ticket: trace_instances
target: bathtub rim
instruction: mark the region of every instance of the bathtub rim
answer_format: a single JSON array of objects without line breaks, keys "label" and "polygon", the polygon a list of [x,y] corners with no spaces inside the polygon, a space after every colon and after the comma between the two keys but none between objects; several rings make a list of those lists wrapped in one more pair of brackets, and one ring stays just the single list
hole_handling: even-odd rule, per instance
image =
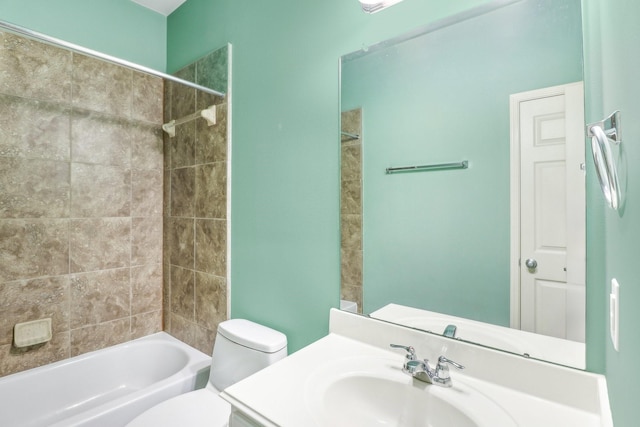
[{"label": "bathtub rim", "polygon": [[[142,346],[148,342],[156,342],[179,348],[187,354],[187,361],[181,369],[166,377],[131,393],[100,404],[94,407],[88,408],[84,411],[61,418],[51,415],[50,427],[75,426],[81,426],[99,419],[119,410],[126,411],[127,408],[137,408],[137,412],[142,412],[150,407],[146,402],[152,400],[151,406],[176,395],[206,386],[208,380],[211,357],[165,332],[161,331],[146,336],[85,353],[80,355],[1,377],[0,382],[11,386],[11,383],[32,378],[43,372],[60,369],[75,363],[89,361],[99,355],[104,357],[123,348]],[[184,389],[187,382],[193,386],[188,389]],[[38,418],[34,418],[33,423],[39,423]]]}]

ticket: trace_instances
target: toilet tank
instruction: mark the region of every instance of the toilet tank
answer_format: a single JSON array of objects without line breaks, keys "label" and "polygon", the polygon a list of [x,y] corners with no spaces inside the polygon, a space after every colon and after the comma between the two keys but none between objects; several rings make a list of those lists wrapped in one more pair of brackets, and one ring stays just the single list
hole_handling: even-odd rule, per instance
[{"label": "toilet tank", "polygon": [[219,323],[213,353],[209,382],[219,391],[239,381],[287,356],[287,339],[285,335],[272,329],[244,319],[232,319]]}]

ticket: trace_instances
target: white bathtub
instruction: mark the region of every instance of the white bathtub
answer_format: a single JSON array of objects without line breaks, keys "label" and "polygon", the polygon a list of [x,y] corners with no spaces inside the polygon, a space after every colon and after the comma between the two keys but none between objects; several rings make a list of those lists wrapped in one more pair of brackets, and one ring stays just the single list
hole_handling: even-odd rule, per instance
[{"label": "white bathtub", "polygon": [[123,426],[138,414],[162,401],[206,384],[211,358],[165,333],[161,332],[143,338],[12,375],[0,379],[0,425],[4,427],[73,427],[77,426],[110,427]]}]

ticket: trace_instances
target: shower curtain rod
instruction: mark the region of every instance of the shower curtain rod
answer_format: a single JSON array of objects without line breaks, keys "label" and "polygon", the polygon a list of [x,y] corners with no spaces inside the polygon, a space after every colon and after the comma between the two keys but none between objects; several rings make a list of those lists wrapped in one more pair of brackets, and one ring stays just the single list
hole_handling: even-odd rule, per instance
[{"label": "shower curtain rod", "polygon": [[224,93],[205,87],[153,69],[90,49],[52,37],[2,20],[0,20],[0,29],[4,29],[10,32],[17,34],[49,44],[67,49],[77,53],[86,55],[115,64],[171,81],[183,84],[189,87],[194,88],[207,93],[223,97],[225,97]]}]

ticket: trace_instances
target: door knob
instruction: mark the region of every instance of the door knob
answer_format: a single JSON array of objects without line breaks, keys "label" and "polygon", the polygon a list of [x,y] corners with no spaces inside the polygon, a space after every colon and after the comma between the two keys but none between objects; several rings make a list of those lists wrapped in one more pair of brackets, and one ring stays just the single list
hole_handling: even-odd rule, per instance
[{"label": "door knob", "polygon": [[525,261],[525,264],[528,269],[533,269],[537,268],[537,264],[538,265],[536,260],[530,258]]}]

